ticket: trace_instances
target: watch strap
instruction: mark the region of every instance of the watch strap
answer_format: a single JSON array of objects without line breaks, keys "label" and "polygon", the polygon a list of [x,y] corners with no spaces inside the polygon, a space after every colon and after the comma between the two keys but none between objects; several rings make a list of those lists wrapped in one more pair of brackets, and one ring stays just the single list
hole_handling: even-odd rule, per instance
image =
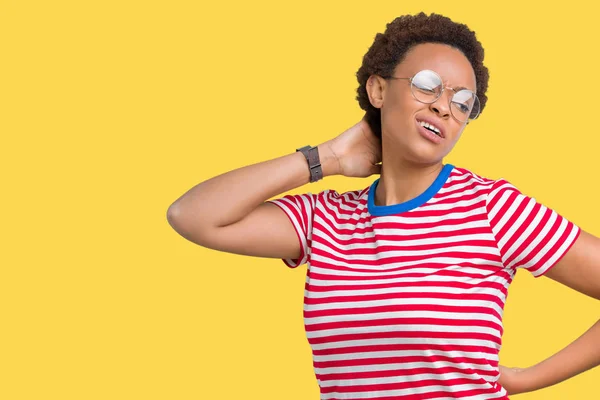
[{"label": "watch strap", "polygon": [[310,182],[315,182],[319,180],[323,179],[323,173],[318,151],[318,147],[312,147],[309,145],[295,150],[302,153],[305,157],[307,161],[310,173]]}]

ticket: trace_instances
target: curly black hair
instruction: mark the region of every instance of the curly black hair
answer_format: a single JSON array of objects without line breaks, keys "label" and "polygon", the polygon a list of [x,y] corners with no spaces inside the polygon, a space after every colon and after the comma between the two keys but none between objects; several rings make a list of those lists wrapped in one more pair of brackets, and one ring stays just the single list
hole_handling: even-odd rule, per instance
[{"label": "curly black hair", "polygon": [[489,75],[487,67],[483,65],[484,50],[475,33],[464,24],[454,22],[450,18],[434,13],[427,15],[422,12],[415,15],[405,15],[398,17],[388,24],[384,33],[377,33],[373,43],[363,58],[363,62],[356,74],[359,84],[356,98],[361,108],[366,111],[366,120],[377,137],[381,137],[381,111],[370,104],[366,88],[366,83],[369,77],[374,74],[383,77],[391,76],[395,68],[405,57],[408,51],[417,44],[426,43],[440,43],[449,45],[461,51],[470,62],[474,70],[477,84],[476,92],[480,102],[480,111],[482,112],[487,101],[486,93],[488,86]]}]

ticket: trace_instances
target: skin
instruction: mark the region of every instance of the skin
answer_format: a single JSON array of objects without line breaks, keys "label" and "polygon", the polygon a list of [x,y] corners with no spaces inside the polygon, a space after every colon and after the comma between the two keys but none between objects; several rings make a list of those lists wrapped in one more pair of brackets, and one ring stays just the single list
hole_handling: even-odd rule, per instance
[{"label": "skin", "polygon": [[[600,321],[597,321],[594,325],[578,338],[563,349],[550,357],[528,368],[509,368],[501,366],[500,384],[511,394],[530,392],[554,385],[600,365]],[[600,239],[589,233],[582,230],[578,238],[569,250],[544,276],[551,279],[592,298],[600,299]]]},{"label": "skin", "polygon": [[[376,205],[398,204],[416,197],[427,189],[438,175],[443,166],[443,159],[454,147],[461,136],[466,124],[455,119],[450,112],[449,101],[454,92],[446,89],[438,100],[431,104],[424,104],[412,97],[409,80],[386,80],[374,74],[367,82],[367,90],[371,104],[375,107],[381,109],[382,121],[382,173],[375,197]],[[475,92],[476,88],[475,73],[470,63],[461,51],[447,45],[434,43],[424,43],[412,48],[401,63],[396,66],[393,77],[411,77],[418,72],[425,69],[433,70],[440,75],[446,87],[464,87]],[[418,133],[416,121],[418,117],[426,117],[434,120],[436,125],[444,131],[445,138],[438,145],[424,138]]]},{"label": "skin", "polygon": [[[454,119],[449,110],[449,99],[453,92],[447,89],[438,100],[431,104],[423,104],[412,97],[409,81],[403,80],[388,80],[372,75],[367,82],[367,90],[371,104],[381,109],[382,121],[382,171],[374,202],[378,205],[398,204],[416,197],[427,189],[437,177],[443,166],[443,159],[454,147],[461,136],[467,124]],[[600,320],[584,334],[555,355],[529,368],[511,368],[500,366],[500,384],[511,394],[528,392],[554,385],[592,368],[600,364]],[[476,85],[475,74],[469,61],[459,50],[443,44],[429,43],[415,46],[395,69],[393,77],[411,77],[420,70],[429,69],[439,73],[446,87],[463,87],[475,91]],[[545,276],[593,298],[600,299],[600,239],[583,231],[564,257],[548,271]],[[418,133],[415,120],[423,116],[434,118],[437,126],[443,129],[446,138],[438,144],[425,139]]]},{"label": "skin", "polygon": [[[382,110],[382,140],[374,135],[364,118],[337,136],[317,146],[324,176],[368,177],[374,174],[382,174],[374,197],[377,205],[397,204],[417,197],[429,187],[443,167],[443,158],[454,148],[466,125],[453,118],[449,110],[449,96],[453,93],[447,89],[434,104],[422,104],[412,97],[409,83],[404,80],[387,80],[375,75],[368,78],[367,89],[372,105]],[[283,156],[233,170],[199,183],[176,200],[167,210],[167,220],[176,232],[190,241],[207,248],[243,255],[276,258],[299,258],[301,251],[296,233],[283,211],[266,200],[309,183],[309,175],[303,154],[294,152]],[[596,323],[586,333],[553,356],[529,368],[508,368],[500,365],[500,384],[511,394],[533,391],[561,382],[600,364],[600,323]],[[474,72],[466,57],[458,50],[446,45],[428,43],[415,46],[395,69],[394,77],[411,77],[421,69],[430,69],[438,73],[447,87],[461,86],[474,91],[476,84]],[[580,236],[564,256],[545,276],[593,298],[600,299],[600,239],[582,230]],[[434,119],[444,131],[446,137],[439,145],[425,139],[418,133],[415,119],[423,116]]]}]

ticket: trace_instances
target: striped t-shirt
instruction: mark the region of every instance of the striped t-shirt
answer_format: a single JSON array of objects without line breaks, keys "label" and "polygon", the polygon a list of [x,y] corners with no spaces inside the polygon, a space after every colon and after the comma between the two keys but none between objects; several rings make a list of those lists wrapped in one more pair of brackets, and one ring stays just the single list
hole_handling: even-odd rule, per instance
[{"label": "striped t-shirt", "polygon": [[297,233],[302,248],[300,258],[283,260],[291,268],[308,263],[304,299],[304,325],[313,356],[313,364],[322,399],[478,399],[508,399],[505,389],[497,383],[502,332],[502,316],[508,288],[518,268],[525,268],[535,276],[541,276],[561,258],[580,234],[579,227],[520,191],[504,179],[492,180],[481,177],[465,169],[446,164],[437,178],[425,192],[412,200],[396,205],[376,206],[373,197],[378,180],[366,189],[340,194],[329,190],[316,194],[289,195],[272,201],[287,214]]}]

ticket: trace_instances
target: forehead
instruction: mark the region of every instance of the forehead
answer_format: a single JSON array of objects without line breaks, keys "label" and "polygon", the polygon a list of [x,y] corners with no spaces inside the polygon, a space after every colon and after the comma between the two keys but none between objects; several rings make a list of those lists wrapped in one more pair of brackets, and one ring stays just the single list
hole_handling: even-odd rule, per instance
[{"label": "forehead", "polygon": [[395,71],[395,76],[410,77],[424,69],[432,70],[438,73],[442,78],[446,84],[452,87],[462,86],[470,89],[476,92],[476,81],[474,71],[469,61],[461,51],[448,45],[436,43],[423,43],[415,46],[408,51],[403,61],[396,66]]}]

